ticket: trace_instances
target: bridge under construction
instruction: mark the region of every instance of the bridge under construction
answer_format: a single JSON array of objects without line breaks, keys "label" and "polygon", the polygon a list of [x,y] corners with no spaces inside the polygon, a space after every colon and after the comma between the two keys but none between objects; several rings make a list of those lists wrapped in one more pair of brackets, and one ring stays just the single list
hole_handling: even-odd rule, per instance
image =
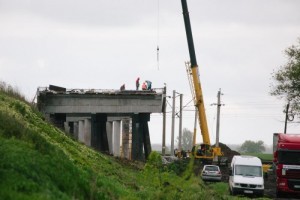
[{"label": "bridge under construction", "polygon": [[61,87],[51,85],[48,87],[39,87],[37,91],[37,105],[39,110],[43,113],[46,118],[58,127],[64,130],[76,139],[88,146],[102,152],[106,152],[118,157],[122,157],[134,160],[143,160],[151,153],[151,146],[149,129],[148,125],[151,113],[162,113],[165,105],[165,88],[161,88],[148,90],[118,90],[96,89],[68,89]]}]

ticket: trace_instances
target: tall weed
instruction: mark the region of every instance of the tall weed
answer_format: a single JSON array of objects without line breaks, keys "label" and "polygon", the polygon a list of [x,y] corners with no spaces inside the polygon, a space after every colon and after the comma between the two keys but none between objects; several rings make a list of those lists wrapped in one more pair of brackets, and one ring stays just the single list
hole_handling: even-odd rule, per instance
[{"label": "tall weed", "polygon": [[17,87],[14,87],[2,81],[0,81],[0,91],[4,93],[9,96],[22,101],[26,102],[24,95],[22,95]]}]

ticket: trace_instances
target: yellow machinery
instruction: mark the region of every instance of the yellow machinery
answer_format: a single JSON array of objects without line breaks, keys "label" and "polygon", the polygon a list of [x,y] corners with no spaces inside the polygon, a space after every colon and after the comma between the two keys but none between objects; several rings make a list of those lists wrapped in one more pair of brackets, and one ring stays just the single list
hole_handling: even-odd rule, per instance
[{"label": "yellow machinery", "polygon": [[203,144],[196,145],[196,138],[194,134],[194,145],[191,154],[194,158],[198,159],[202,159],[203,161],[212,162],[215,157],[223,155],[219,147],[213,147],[211,146],[209,134],[207,122],[205,110],[202,90],[199,78],[198,67],[196,59],[192,33],[191,28],[188,10],[186,0],[181,0],[183,12],[185,27],[188,45],[190,58],[190,63],[188,67],[192,81],[194,90],[195,105],[198,112],[201,134],[202,134]]}]

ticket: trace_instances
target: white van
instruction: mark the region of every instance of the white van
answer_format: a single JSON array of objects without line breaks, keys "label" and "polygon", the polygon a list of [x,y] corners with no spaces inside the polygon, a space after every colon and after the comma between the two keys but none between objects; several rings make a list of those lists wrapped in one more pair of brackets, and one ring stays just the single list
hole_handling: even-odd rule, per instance
[{"label": "white van", "polygon": [[261,196],[265,195],[264,194],[264,183],[262,163],[260,159],[256,157],[252,156],[245,156],[241,155],[243,156],[233,156],[229,172],[229,185],[230,193],[233,195],[240,193],[241,194],[251,194]]}]

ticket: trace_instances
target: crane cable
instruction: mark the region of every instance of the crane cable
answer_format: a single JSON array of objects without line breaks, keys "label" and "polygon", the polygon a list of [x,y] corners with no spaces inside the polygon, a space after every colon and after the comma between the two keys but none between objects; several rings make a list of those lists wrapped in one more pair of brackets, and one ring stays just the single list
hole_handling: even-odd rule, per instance
[{"label": "crane cable", "polygon": [[157,67],[159,71],[159,0],[157,0]]}]

